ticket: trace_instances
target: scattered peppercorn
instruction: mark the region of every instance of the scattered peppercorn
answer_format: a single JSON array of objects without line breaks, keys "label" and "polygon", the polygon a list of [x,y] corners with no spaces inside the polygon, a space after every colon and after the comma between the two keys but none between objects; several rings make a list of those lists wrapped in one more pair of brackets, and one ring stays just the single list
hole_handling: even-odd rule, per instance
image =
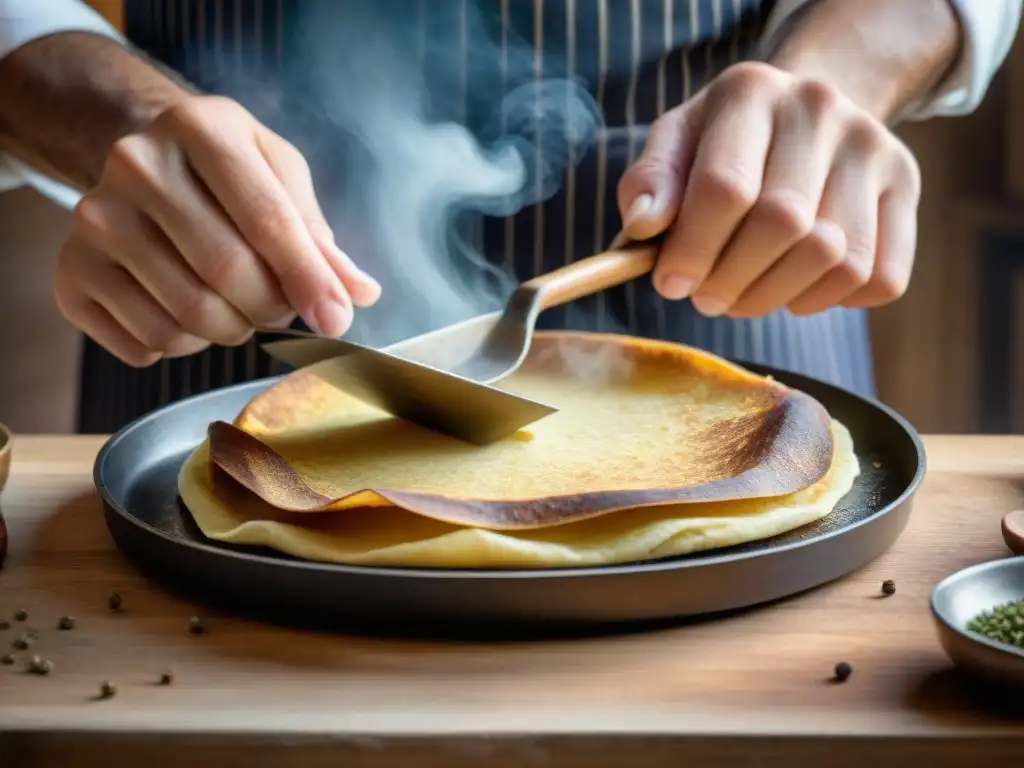
[{"label": "scattered peppercorn", "polygon": [[193,634],[203,634],[205,630],[205,626],[201,618],[193,616],[189,619],[188,626],[188,631]]},{"label": "scattered peppercorn", "polygon": [[0,631],[6,631],[11,628],[11,624],[6,620],[2,620],[0,623]]},{"label": "scattered peppercorn", "polygon": [[101,684],[100,693],[100,698],[105,699],[113,698],[117,692],[117,688],[115,684],[109,681],[105,681]]},{"label": "scattered peppercorn", "polygon": [[23,622],[27,620],[28,616],[28,612],[24,609],[20,609],[14,612],[14,619],[19,622]]},{"label": "scattered peppercorn", "polygon": [[8,653],[0,657],[0,662],[4,665],[13,665],[15,661],[14,654]]},{"label": "scattered peppercorn", "polygon": [[121,610],[123,603],[123,597],[120,593],[115,591],[110,594],[108,598],[108,605],[111,610],[116,612]]},{"label": "scattered peppercorn", "polygon": [[896,590],[896,586],[894,581],[892,579],[883,581],[882,586],[882,591],[884,595],[889,596],[895,594]]},{"label": "scattered peppercorn", "polygon": [[994,641],[1024,649],[1024,600],[1018,600],[998,606],[991,610],[980,614],[967,625],[968,630]]},{"label": "scattered peppercorn", "polygon": [[15,639],[12,643],[12,647],[17,650],[26,650],[30,647],[31,643],[30,639],[26,634]]},{"label": "scattered peppercorn", "polygon": [[76,623],[74,617],[68,616],[61,616],[58,622],[58,628],[61,630],[70,630],[74,629]]},{"label": "scattered peppercorn", "polygon": [[848,680],[852,673],[852,668],[850,664],[846,662],[840,662],[835,665],[834,672],[834,680],[839,683],[842,683]]},{"label": "scattered peppercorn", "polygon": [[53,670],[53,664],[49,660],[45,660],[38,656],[33,656],[30,662],[28,670],[31,673],[36,675],[45,676],[49,675]]},{"label": "scattered peppercorn", "polygon": [[163,672],[159,680],[159,685],[163,686],[167,686],[173,684],[173,676],[171,672]]}]

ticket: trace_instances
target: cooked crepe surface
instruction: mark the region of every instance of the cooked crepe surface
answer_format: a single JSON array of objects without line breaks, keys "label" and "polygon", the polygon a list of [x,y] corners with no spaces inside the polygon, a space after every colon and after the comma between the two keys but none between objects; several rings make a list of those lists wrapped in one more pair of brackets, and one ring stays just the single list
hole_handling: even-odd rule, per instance
[{"label": "cooked crepe surface", "polygon": [[860,470],[849,432],[810,397],[697,350],[669,343],[595,334],[545,333],[537,335],[525,365],[501,386],[557,406],[559,412],[502,441],[485,447],[473,446],[393,418],[342,393],[315,376],[316,367],[295,372],[250,402],[232,426],[220,422],[184,465],[179,476],[180,495],[202,532],[211,539],[238,545],[263,545],[306,560],[384,566],[529,568],[603,565],[679,555],[768,538],[825,517],[850,489]]}]

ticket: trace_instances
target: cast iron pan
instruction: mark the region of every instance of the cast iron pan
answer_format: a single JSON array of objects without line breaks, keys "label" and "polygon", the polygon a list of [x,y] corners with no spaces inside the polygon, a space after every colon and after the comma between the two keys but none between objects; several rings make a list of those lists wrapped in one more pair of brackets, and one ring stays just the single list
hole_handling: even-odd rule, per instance
[{"label": "cast iron pan", "polygon": [[168,586],[224,608],[273,622],[350,630],[457,635],[467,632],[584,632],[731,611],[790,596],[849,574],[883,553],[903,530],[910,514],[913,496],[925,473],[924,448],[913,427],[889,408],[831,385],[763,366],[743,363],[745,367],[809,393],[850,429],[863,472],[835,512],[821,521],[765,541],[659,561],[605,567],[520,571],[388,568],[309,563],[261,548],[241,548],[205,540],[177,496],[177,475],[184,458],[204,439],[208,423],[218,419],[231,421],[248,401],[279,379],[264,379],[199,395],[161,409],[123,428],[104,445],[95,462],[94,479],[103,499],[107,525],[118,546],[144,571]]}]

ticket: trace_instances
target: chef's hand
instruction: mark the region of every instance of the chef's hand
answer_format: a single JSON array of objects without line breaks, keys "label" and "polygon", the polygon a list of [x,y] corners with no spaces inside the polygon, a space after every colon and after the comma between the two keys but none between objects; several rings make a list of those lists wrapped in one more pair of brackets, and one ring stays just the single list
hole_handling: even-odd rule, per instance
[{"label": "chef's hand", "polygon": [[669,230],[653,276],[656,289],[667,299],[691,298],[697,310],[708,316],[757,317],[785,307],[802,316],[837,306],[876,307],[902,296],[910,278],[916,243],[916,213],[920,189],[919,167],[910,151],[882,124],[828,84],[800,79],[766,64],[746,63],[730,67],[686,104],[667,112],[654,125],[644,151],[622,179],[617,194],[627,236],[640,240]]},{"label": "chef's hand", "polygon": [[308,166],[297,149],[262,125],[240,105],[222,97],[192,96],[162,113],[145,131],[124,137],[110,150],[101,181],[83,197],[75,210],[73,232],[61,252],[53,285],[61,312],[72,323],[130,366],[146,366],[162,358],[193,354],[213,343],[230,346],[244,342],[257,326],[283,327],[299,315],[314,329],[329,336],[341,336],[352,322],[353,306],[368,306],[379,298],[380,286],[356,267],[338,247],[317,202]]}]

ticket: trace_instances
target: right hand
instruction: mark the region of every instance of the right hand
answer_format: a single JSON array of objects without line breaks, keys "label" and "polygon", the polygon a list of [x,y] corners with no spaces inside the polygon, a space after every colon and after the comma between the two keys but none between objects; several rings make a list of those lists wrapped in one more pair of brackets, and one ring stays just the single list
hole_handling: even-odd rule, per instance
[{"label": "right hand", "polygon": [[100,182],[83,196],[75,210],[73,232],[60,254],[54,281],[55,298],[63,315],[75,326],[130,366],[148,366],[162,358],[191,355],[213,344],[233,346],[246,342],[256,327],[285,327],[298,315],[317,332],[334,338],[343,334],[352,322],[353,306],[371,306],[380,296],[380,286],[338,248],[315,196],[308,165],[297,149],[264,126],[236,102],[218,96],[193,96],[164,111],[146,130],[121,138],[110,151]]}]

